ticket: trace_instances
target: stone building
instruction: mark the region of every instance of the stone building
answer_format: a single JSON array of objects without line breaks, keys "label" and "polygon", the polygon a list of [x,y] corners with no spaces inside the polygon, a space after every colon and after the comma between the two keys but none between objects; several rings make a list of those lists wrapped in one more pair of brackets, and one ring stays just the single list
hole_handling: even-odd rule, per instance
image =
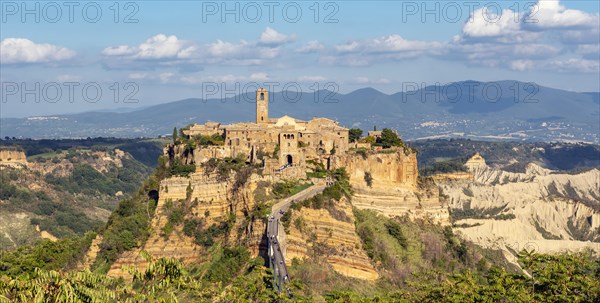
[{"label": "stone building", "polygon": [[307,159],[314,159],[339,153],[345,153],[348,149],[349,130],[333,120],[325,118],[314,118],[308,121],[297,119],[286,115],[279,118],[270,118],[268,113],[269,101],[269,92],[263,88],[256,90],[256,115],[255,122],[236,123],[225,126],[215,122],[208,122],[201,125],[195,124],[183,133],[189,136],[210,136],[216,134],[222,135],[224,142],[224,146],[211,146],[202,148],[194,154],[196,163],[203,163],[216,155],[234,157],[241,154],[247,155],[251,162],[263,161],[266,173],[280,169],[297,166],[303,167]]}]

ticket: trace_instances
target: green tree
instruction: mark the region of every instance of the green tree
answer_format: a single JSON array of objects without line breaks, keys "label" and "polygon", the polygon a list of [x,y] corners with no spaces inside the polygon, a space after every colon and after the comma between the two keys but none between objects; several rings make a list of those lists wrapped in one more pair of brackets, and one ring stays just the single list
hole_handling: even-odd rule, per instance
[{"label": "green tree", "polygon": [[378,143],[381,143],[384,148],[397,147],[399,147],[403,145],[402,141],[395,132],[390,129],[386,128],[384,128],[381,133],[381,137]]},{"label": "green tree", "polygon": [[175,127],[174,127],[172,136],[173,140],[173,144],[177,144],[178,134],[177,128]]},{"label": "green tree", "polygon": [[349,131],[349,142],[354,142],[358,141],[361,137],[363,133],[362,129],[355,128],[351,128]]}]

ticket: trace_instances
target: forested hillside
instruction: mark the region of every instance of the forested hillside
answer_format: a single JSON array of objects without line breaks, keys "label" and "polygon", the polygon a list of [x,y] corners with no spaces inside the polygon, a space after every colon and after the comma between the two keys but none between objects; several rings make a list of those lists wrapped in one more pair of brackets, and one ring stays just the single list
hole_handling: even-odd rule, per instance
[{"label": "forested hillside", "polygon": [[[3,167],[0,171],[1,180],[0,185],[0,241],[3,249],[14,249],[21,245],[31,243],[41,238],[52,239],[70,237],[96,230],[104,225],[110,214],[117,206],[120,200],[132,194],[149,175],[151,168],[137,160],[130,154],[118,149],[110,149],[106,146],[94,147],[90,149],[67,149],[41,144],[38,148],[39,153],[28,157],[28,165],[24,167]],[[34,144],[28,146],[30,151],[35,149]]]}]

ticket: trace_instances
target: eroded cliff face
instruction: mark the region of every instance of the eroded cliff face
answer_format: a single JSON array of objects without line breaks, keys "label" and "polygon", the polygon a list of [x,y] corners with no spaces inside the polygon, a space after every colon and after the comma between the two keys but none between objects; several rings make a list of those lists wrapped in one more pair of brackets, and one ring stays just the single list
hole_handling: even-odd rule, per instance
[{"label": "eroded cliff face", "polygon": [[201,262],[209,260],[204,247],[196,244],[195,239],[191,236],[186,236],[183,230],[184,224],[174,225],[172,230],[166,235],[164,230],[169,222],[168,206],[181,202],[186,212],[182,215],[187,220],[200,219],[204,228],[214,224],[218,225],[235,217],[234,224],[229,233],[215,240],[234,245],[245,245],[253,255],[257,257],[266,225],[261,219],[250,220],[249,215],[256,206],[253,193],[261,177],[253,174],[243,186],[233,190],[233,178],[221,182],[216,175],[207,176],[202,173],[193,173],[189,178],[183,177],[173,177],[166,179],[161,182],[157,207],[151,223],[151,235],[141,248],[124,253],[111,267],[107,275],[128,278],[129,274],[122,267],[133,264],[142,270],[146,268],[147,263],[140,255],[141,251],[146,251],[155,258],[172,258],[181,259],[184,263]]},{"label": "eroded cliff face", "polygon": [[[350,182],[354,191],[352,205],[360,209],[372,209],[390,217],[407,215],[411,218],[429,219],[433,222],[445,225],[450,224],[448,208],[446,204],[440,200],[439,191],[435,184],[417,185],[418,173],[416,155],[412,153],[407,155],[401,150],[394,153],[369,153],[365,156],[358,154],[349,154],[342,161],[350,176]],[[369,173],[372,179],[370,186],[365,179],[365,173]]]},{"label": "eroded cliff face", "polygon": [[433,186],[416,189],[397,187],[375,186],[370,187],[364,186],[353,186],[354,194],[352,204],[359,209],[371,209],[389,217],[403,216],[407,215],[410,219],[421,219],[430,220],[433,224],[450,225],[450,216],[447,205],[444,201],[440,199],[438,187]]},{"label": "eroded cliff face", "polygon": [[14,167],[24,167],[28,165],[28,164],[25,153],[23,151],[19,150],[0,150],[0,166],[4,165]]},{"label": "eroded cliff face", "polygon": [[600,197],[600,170],[596,169],[578,174],[569,174],[552,172],[531,163],[525,173],[511,173],[487,168],[474,171],[474,182],[450,182],[440,183],[444,193],[449,196],[450,207],[463,219],[457,221],[458,230],[467,238],[482,246],[515,251],[519,251],[524,248],[533,249],[539,252],[555,252],[563,250],[576,250],[588,247],[600,253]]},{"label": "eroded cliff face", "polygon": [[369,174],[373,179],[374,183],[385,184],[389,186],[400,186],[416,188],[418,176],[418,169],[416,155],[415,153],[405,154],[403,148],[395,151],[390,149],[387,153],[377,152],[367,152],[363,154],[349,153],[343,156],[337,160],[336,166],[341,167],[345,167],[350,177],[350,181],[354,184],[365,184],[365,174]]},{"label": "eroded cliff face", "polygon": [[284,254],[286,262],[289,266],[293,258],[304,259],[315,259],[329,264],[337,272],[345,276],[367,280],[376,280],[379,276],[362,247],[361,241],[355,231],[354,218],[351,204],[343,198],[334,204],[333,210],[304,208],[292,212],[289,233],[286,234]]}]

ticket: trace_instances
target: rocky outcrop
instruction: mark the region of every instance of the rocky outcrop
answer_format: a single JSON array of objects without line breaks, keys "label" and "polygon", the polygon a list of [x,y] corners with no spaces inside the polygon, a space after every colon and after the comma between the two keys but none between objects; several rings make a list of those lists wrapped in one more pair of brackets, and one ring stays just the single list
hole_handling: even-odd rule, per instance
[{"label": "rocky outcrop", "polygon": [[0,152],[0,166],[8,166],[17,168],[26,167],[28,164],[27,159],[25,154],[22,150],[14,149],[2,149]]},{"label": "rocky outcrop", "polygon": [[[387,216],[391,217],[408,215],[411,219],[420,218],[429,218],[432,222],[446,225],[450,224],[447,206],[440,200],[438,188],[432,184],[422,187],[417,186],[418,173],[416,153],[405,153],[403,149],[383,153],[379,152],[352,153],[340,158],[338,165],[347,169],[354,194],[351,204],[359,209],[370,209],[375,210]],[[365,174],[371,177],[371,185],[367,182]]]},{"label": "rocky outcrop", "polygon": [[304,259],[312,258],[330,264],[335,271],[345,276],[367,280],[374,280],[378,278],[378,274],[370,262],[369,258],[362,249],[361,241],[355,231],[354,219],[351,204],[344,198],[335,204],[333,212],[325,209],[317,209],[303,208],[298,211],[293,211],[289,228],[285,241],[284,255],[287,265],[291,264],[293,258]]},{"label": "rocky outcrop", "polygon": [[517,251],[526,248],[542,252],[554,252],[562,250],[575,250],[588,247],[600,252],[600,197],[600,170],[596,169],[578,174],[569,174],[556,172],[531,164],[524,173],[512,173],[487,168],[474,171],[475,182],[445,182],[439,183],[443,191],[448,197],[449,205],[456,212],[458,219],[455,223],[461,233],[467,238],[485,247],[501,248]]},{"label": "rocky outcrop", "polygon": [[122,267],[133,264],[142,270],[146,268],[147,263],[140,255],[141,251],[146,251],[155,258],[172,258],[179,259],[188,264],[194,262],[204,262],[207,258],[204,248],[196,244],[193,238],[185,235],[183,231],[183,224],[175,225],[170,235],[164,235],[161,230],[168,224],[168,218],[166,205],[170,203],[185,203],[187,211],[185,219],[200,219],[205,227],[227,221],[230,215],[235,216],[235,224],[228,236],[220,240],[231,244],[246,245],[253,256],[257,256],[266,226],[261,219],[248,222],[248,215],[256,207],[253,194],[261,177],[253,174],[242,188],[238,188],[234,193],[232,180],[222,181],[218,180],[216,176],[207,176],[201,173],[193,173],[189,178],[183,177],[173,177],[163,180],[160,185],[159,198],[156,211],[151,223],[151,235],[144,245],[139,249],[125,253],[111,266],[108,275],[129,278],[128,274]]},{"label": "rocky outcrop", "polygon": [[373,187],[361,186],[353,186],[354,192],[352,204],[359,209],[369,209],[374,210],[388,217],[407,216],[412,219],[423,219],[430,220],[433,224],[450,225],[450,216],[447,205],[440,199],[438,187],[431,187],[423,189],[417,189],[398,187],[390,187],[373,185]]},{"label": "rocky outcrop", "polygon": [[365,151],[363,154],[351,152],[343,156],[336,160],[335,167],[345,167],[350,177],[350,181],[354,184],[365,184],[365,174],[369,174],[375,183],[386,184],[389,186],[401,186],[414,188],[417,186],[418,172],[416,153],[410,153],[406,154],[402,148],[397,150],[389,150],[389,152],[377,152]]}]

